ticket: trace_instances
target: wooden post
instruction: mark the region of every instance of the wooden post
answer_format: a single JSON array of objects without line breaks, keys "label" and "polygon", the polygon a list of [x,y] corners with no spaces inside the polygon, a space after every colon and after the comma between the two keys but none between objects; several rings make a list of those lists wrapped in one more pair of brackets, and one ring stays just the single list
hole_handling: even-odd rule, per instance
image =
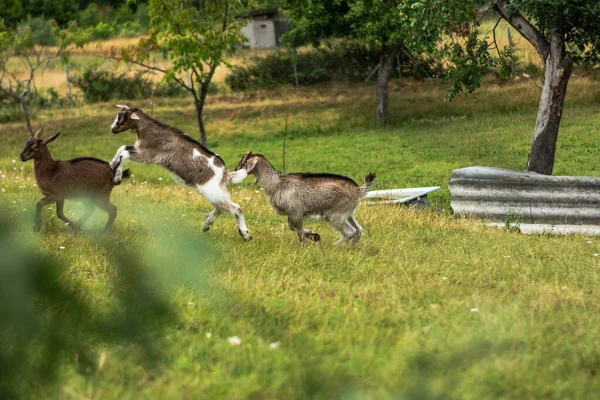
[{"label": "wooden post", "polygon": [[288,116],[286,115],[285,123],[285,127],[283,137],[283,149],[282,153],[283,163],[283,171],[285,174],[286,168],[286,141],[288,126]]},{"label": "wooden post", "polygon": [[295,49],[292,49],[291,52],[292,56],[293,70],[295,82],[295,86],[298,87],[299,87],[299,82],[297,69],[296,58],[296,53]]},{"label": "wooden post", "polygon": [[[154,100],[155,88],[155,74],[153,71],[152,76],[152,85],[153,83],[151,94],[151,117],[153,117]],[[156,56],[154,56],[153,61],[153,67],[155,67],[156,63]]]},{"label": "wooden post", "polygon": [[68,91],[68,97],[72,108],[73,106],[74,108],[74,102],[72,96],[71,86],[69,78],[68,65],[69,64],[65,64],[65,69],[66,79]]}]

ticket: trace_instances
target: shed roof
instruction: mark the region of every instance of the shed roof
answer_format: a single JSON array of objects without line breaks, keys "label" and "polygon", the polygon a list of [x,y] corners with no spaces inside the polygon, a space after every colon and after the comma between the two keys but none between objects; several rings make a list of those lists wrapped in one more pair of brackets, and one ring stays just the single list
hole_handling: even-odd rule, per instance
[{"label": "shed roof", "polygon": [[278,8],[274,8],[270,9],[258,10],[245,13],[238,16],[235,18],[241,19],[245,19],[255,17],[271,17],[276,15],[280,12]]}]

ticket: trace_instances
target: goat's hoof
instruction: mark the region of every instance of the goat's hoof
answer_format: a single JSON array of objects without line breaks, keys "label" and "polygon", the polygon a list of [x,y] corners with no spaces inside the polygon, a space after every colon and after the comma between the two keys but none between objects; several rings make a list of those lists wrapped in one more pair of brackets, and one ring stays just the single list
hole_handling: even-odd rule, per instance
[{"label": "goat's hoof", "polygon": [[251,241],[252,240],[252,236],[251,236],[249,231],[246,231],[245,233],[240,229],[238,229],[239,234],[247,241]]},{"label": "goat's hoof", "polygon": [[320,240],[320,235],[317,233],[313,233],[310,235],[310,239],[315,242],[319,242]]},{"label": "goat's hoof", "polygon": [[211,226],[203,226],[202,231],[202,232],[206,232],[209,231],[210,227]]}]

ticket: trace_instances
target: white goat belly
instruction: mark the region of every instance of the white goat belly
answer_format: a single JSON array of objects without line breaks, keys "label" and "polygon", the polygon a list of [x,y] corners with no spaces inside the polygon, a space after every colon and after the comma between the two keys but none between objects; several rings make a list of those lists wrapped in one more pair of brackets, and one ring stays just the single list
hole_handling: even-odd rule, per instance
[{"label": "white goat belly", "polygon": [[221,203],[227,199],[227,194],[221,186],[221,182],[223,177],[224,171],[222,168],[217,167],[214,163],[213,157],[207,160],[209,168],[213,171],[214,175],[209,181],[201,185],[196,185],[197,189],[199,193],[206,197],[208,201],[214,204]]}]

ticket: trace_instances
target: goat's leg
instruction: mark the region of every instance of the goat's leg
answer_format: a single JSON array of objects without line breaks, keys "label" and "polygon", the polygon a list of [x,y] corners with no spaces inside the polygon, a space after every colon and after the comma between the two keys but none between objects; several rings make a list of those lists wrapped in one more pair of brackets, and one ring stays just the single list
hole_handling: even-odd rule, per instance
[{"label": "goat's leg", "polygon": [[109,198],[107,198],[97,202],[97,206],[105,211],[109,214],[109,218],[105,227],[104,231],[107,232],[110,230],[117,216],[117,207],[113,204],[111,203]]},{"label": "goat's leg", "polygon": [[34,232],[39,232],[41,227],[41,212],[42,208],[46,205],[54,202],[55,200],[50,197],[47,196],[38,201],[36,205],[36,212],[34,222]]},{"label": "goat's leg", "polygon": [[64,199],[56,202],[56,210],[57,216],[73,229],[78,231],[78,227],[77,224],[72,221],[65,216],[64,211]]},{"label": "goat's leg", "polygon": [[227,198],[222,206],[225,211],[229,212],[236,220],[238,228],[238,231],[243,238],[248,241],[253,240],[249,230],[246,225],[244,216],[240,206]]},{"label": "goat's leg", "polygon": [[288,225],[292,231],[295,231],[298,236],[300,240],[301,245],[306,245],[306,240],[304,232],[303,225],[302,217],[300,216],[289,216],[288,219]]},{"label": "goat's leg", "polygon": [[[320,235],[317,233],[307,229],[303,229],[303,236],[317,243],[320,239]],[[295,232],[296,230],[289,217],[288,218],[288,226],[290,230]]]},{"label": "goat's leg", "polygon": [[215,207],[207,216],[204,221],[203,228],[203,232],[205,232],[209,230],[211,225],[213,224],[223,211],[220,207],[216,206]]},{"label": "goat's leg", "polygon": [[356,233],[351,240],[352,245],[353,244],[357,244],[359,241],[362,235],[362,231],[363,231],[362,227],[359,225],[354,216],[350,216],[348,219],[348,223],[355,229]]},{"label": "goat's leg", "polygon": [[351,240],[355,236],[357,231],[353,227],[346,218],[337,218],[330,221],[333,227],[340,232],[342,236],[335,244],[337,245],[342,244]]},{"label": "goat's leg", "polygon": [[115,171],[113,181],[116,186],[122,182],[123,166],[126,161],[130,159],[137,162],[144,162],[141,157],[140,157],[136,147],[132,145],[126,145],[120,147],[110,163],[112,169]]}]

